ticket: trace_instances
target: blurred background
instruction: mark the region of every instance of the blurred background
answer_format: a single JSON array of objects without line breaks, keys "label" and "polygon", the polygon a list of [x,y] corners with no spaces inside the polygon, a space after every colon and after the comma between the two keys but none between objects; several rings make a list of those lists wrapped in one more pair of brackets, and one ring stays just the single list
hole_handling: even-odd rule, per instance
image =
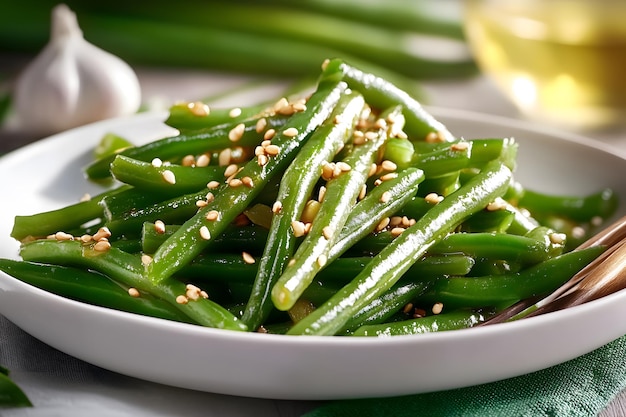
[{"label": "blurred background", "polygon": [[[457,108],[532,120],[609,141],[623,133],[622,117],[626,104],[626,84],[620,64],[626,61],[626,26],[621,24],[626,13],[624,1],[603,0],[601,8],[597,2],[577,0],[495,0],[308,0],[300,1],[278,0],[196,0],[136,2],[113,0],[104,2],[69,0],[64,3],[75,12],[84,40],[126,61],[136,73],[141,87],[141,110],[166,109],[177,100],[202,100],[219,107],[245,103],[252,97],[270,97],[302,91],[313,85],[323,59],[336,56],[394,82],[428,105]],[[69,46],[51,48],[52,9],[60,3],[54,0],[21,0],[0,6],[0,142],[6,151],[43,136],[15,117],[15,84],[41,51],[60,59],[67,59]]]}]

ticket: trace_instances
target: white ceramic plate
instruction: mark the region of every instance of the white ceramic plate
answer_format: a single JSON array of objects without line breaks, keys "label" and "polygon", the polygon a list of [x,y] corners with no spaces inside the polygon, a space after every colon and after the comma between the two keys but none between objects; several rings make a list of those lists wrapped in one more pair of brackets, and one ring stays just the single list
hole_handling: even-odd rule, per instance
[{"label": "white ceramic plate", "polygon": [[[59,350],[104,368],[143,379],[191,389],[244,396],[289,399],[325,399],[398,395],[462,387],[511,377],[537,370],[574,358],[626,334],[626,291],[621,292],[582,306],[518,322],[450,332],[383,339],[326,337],[300,337],[230,332],[148,318],[92,306],[52,295],[0,273],[0,312],[24,330]],[[9,236],[14,215],[34,213],[59,207],[77,200],[83,193],[96,191],[96,187],[83,180],[81,168],[90,160],[90,152],[103,133],[113,131],[139,142],[157,138],[170,132],[161,122],[163,115],[145,114],[129,118],[106,121],[60,134],[19,150],[0,159],[3,201],[0,206],[0,257],[16,257],[18,245]],[[609,153],[600,143],[534,128],[522,123],[476,114],[432,109],[433,113],[457,134],[466,138],[514,136],[520,144],[518,179],[535,189],[566,194],[584,194],[609,186],[626,196],[626,159]]]}]

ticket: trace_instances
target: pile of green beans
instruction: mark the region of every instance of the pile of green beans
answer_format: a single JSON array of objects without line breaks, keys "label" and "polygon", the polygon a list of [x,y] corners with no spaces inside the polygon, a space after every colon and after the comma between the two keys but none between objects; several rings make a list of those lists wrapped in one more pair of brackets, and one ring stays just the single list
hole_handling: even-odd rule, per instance
[{"label": "pile of green beans", "polygon": [[237,112],[221,109],[200,114],[193,106],[174,105],[167,123],[180,129],[180,134],[139,146],[98,151],[101,157],[84,170],[93,181],[114,178],[118,185],[88,200],[48,212],[15,218],[12,236],[21,242],[21,260],[0,259],[0,270],[23,281],[59,295],[92,304],[158,318],[230,330],[305,335],[384,336],[469,328],[522,300],[552,292],[606,249],[600,245],[574,250],[571,243],[591,236],[617,210],[617,196],[609,189],[581,197],[546,195],[526,189],[513,178],[518,144],[510,138],[459,139],[404,90],[382,78],[336,59],[325,62],[314,91],[306,99],[278,100],[275,105],[249,107]]}]

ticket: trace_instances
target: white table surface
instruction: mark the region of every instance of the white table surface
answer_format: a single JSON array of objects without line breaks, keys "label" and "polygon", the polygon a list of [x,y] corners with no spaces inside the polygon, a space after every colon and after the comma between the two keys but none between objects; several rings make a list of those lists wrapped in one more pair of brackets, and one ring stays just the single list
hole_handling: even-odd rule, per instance
[{"label": "white table surface", "polygon": [[[35,404],[35,408],[0,410],[3,417],[31,416],[44,417],[99,416],[125,417],[162,416],[298,416],[320,404],[313,402],[278,401],[233,397],[179,389],[143,381],[107,371],[68,356],[33,338],[0,316],[0,363],[11,369],[13,378],[24,390]],[[232,77],[229,82],[201,71],[164,71],[151,69],[138,71],[144,95],[150,102],[165,105],[179,99],[195,100],[240,81],[240,77]],[[479,77],[467,80],[452,82],[424,83],[430,97],[429,104],[438,106],[472,110],[516,118],[520,117],[514,107],[503,98],[486,79]],[[616,152],[626,152],[626,128],[617,128],[609,132],[586,133],[615,147]],[[626,390],[601,413],[603,417],[626,416]],[[13,132],[0,131],[0,151],[4,140],[20,138]],[[279,88],[271,87],[266,92],[271,98]],[[224,100],[223,105],[242,103],[233,99],[233,103]]]}]

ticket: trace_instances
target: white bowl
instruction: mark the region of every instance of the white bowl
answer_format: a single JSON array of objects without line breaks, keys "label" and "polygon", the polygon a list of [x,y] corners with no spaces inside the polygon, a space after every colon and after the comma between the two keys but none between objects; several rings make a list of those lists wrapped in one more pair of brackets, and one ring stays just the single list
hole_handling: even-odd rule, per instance
[{"label": "white bowl", "polygon": [[[558,364],[588,352],[626,334],[626,290],[574,308],[516,322],[471,329],[393,338],[301,337],[232,332],[144,317],[89,305],[53,295],[0,273],[0,313],[33,336],[64,352],[101,367],[124,374],[169,385],[224,394],[281,399],[327,399],[399,395],[463,387],[512,377]],[[0,159],[0,174],[4,198],[0,215],[0,257],[16,258],[18,245],[9,235],[15,215],[34,213],[59,207],[76,201],[84,192],[96,192],[98,187],[83,180],[82,167],[90,161],[90,152],[104,133],[112,131],[139,142],[157,138],[172,132],[162,122],[164,114],[144,114],[136,116],[101,122],[54,136],[16,151]],[[542,191],[581,195],[609,186],[626,197],[626,162],[625,157],[611,154],[602,144],[557,132],[538,129],[524,123],[466,112],[432,109],[433,114],[458,135],[468,138],[512,136],[520,143],[518,179],[531,188]]]}]

